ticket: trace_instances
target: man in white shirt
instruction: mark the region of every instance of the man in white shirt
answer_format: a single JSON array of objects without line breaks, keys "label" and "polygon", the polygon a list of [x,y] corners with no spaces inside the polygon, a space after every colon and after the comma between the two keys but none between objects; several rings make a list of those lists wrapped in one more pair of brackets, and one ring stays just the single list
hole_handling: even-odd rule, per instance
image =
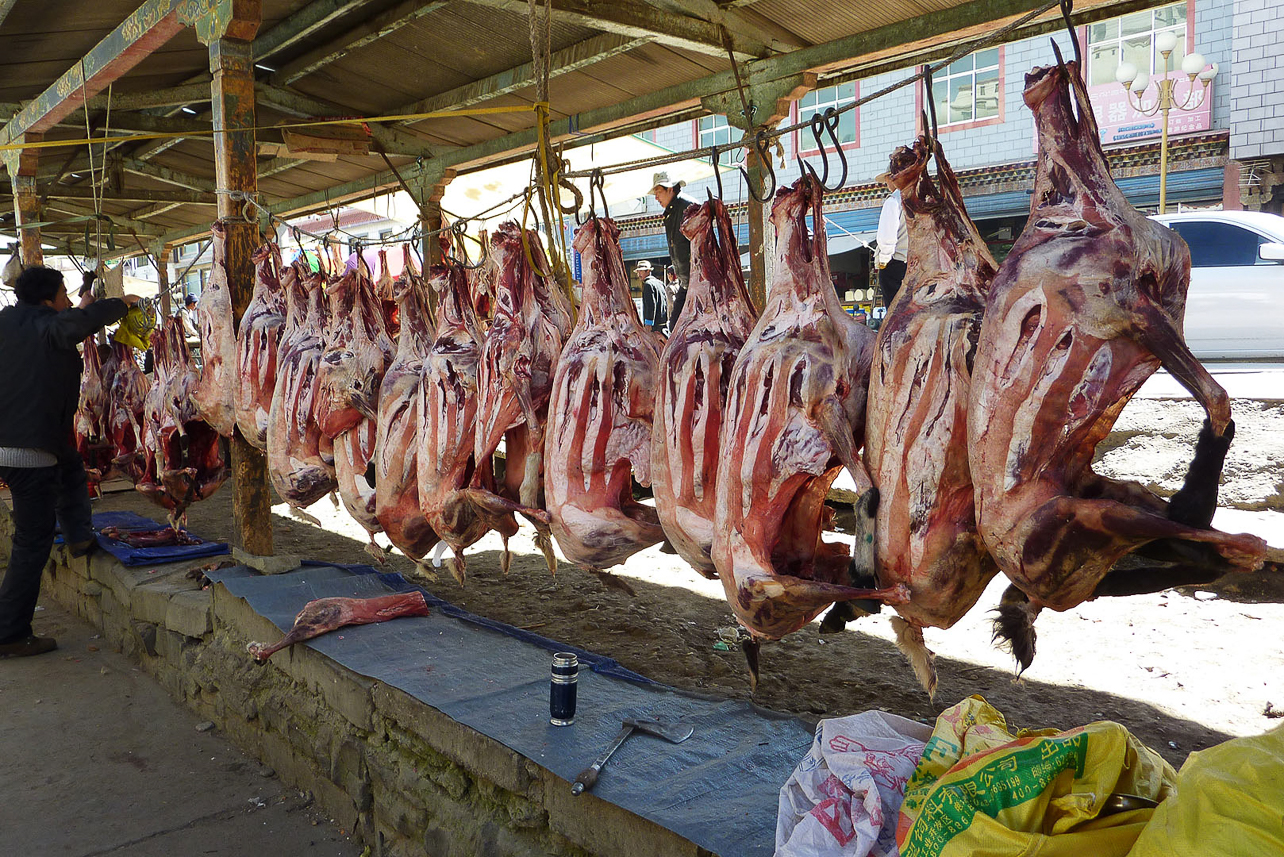
[{"label": "man in white shirt", "polygon": [[879,286],[884,306],[889,308],[905,276],[908,247],[908,233],[902,205],[901,190],[894,188],[891,194],[883,204],[878,223],[876,265],[878,270]]}]

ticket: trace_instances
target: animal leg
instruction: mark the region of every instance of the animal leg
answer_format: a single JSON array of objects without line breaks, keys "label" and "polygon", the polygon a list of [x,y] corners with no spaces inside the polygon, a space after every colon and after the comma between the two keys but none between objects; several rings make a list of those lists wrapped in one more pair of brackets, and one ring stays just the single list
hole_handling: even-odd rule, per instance
[{"label": "animal leg", "polygon": [[1214,433],[1219,436],[1224,435],[1231,421],[1229,396],[1194,356],[1170,318],[1158,306],[1146,305],[1137,309],[1143,325],[1137,338],[1159,358],[1163,366],[1205,409]]},{"label": "animal leg", "polygon": [[926,645],[922,627],[910,623],[897,615],[890,620],[896,636],[896,645],[909,662],[918,680],[929,696],[933,699],[937,686],[937,673],[934,663],[935,655]]},{"label": "animal leg", "polygon": [[1019,663],[1018,675],[1028,668],[1034,657],[1037,636],[1034,627],[1034,622],[1041,608],[1033,603],[1026,594],[1014,586],[1009,586],[1002,595],[1000,603],[996,610],[998,616],[994,619],[992,641],[1009,650]]},{"label": "animal leg", "polygon": [[754,637],[750,637],[742,641],[741,645],[750,671],[750,684],[751,696],[755,694],[759,681],[760,655],[761,641]]},{"label": "animal leg", "polygon": [[1233,420],[1228,423],[1224,432],[1219,436],[1213,433],[1211,421],[1206,419],[1199,435],[1194,456],[1188,470],[1182,488],[1170,499],[1167,517],[1171,520],[1191,526],[1205,528],[1210,527],[1216,508],[1220,479],[1229,445],[1233,439],[1235,428]]}]

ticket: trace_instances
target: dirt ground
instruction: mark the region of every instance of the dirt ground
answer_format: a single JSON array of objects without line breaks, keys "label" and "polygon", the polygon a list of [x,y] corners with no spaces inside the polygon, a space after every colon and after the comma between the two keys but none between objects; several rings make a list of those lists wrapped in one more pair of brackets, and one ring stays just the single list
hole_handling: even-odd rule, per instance
[{"label": "dirt ground", "polygon": [[[1012,727],[1070,727],[1105,718],[1120,722],[1176,765],[1191,752],[1239,735],[1256,734],[1277,726],[1284,707],[1284,580],[1241,575],[1207,587],[1119,599],[1102,599],[1061,614],[1045,611],[1038,621],[1038,653],[1031,668],[1017,680],[1010,656],[992,646],[990,619],[1005,583],[997,578],[971,613],[950,630],[927,629],[928,644],[937,652],[940,685],[933,701],[923,692],[893,642],[887,613],[858,620],[841,634],[820,637],[817,622],[780,642],[763,646],[761,680],[754,702],[814,720],[876,708],[927,720],[970,694],[981,694],[1007,716]],[[436,581],[421,581],[435,594],[476,613],[613,657],[625,666],[671,686],[729,697],[749,697],[748,673],[741,651],[718,644],[736,626],[719,585],[697,575],[678,557],[649,548],[615,571],[633,595],[565,562],[551,577],[526,525],[511,544],[515,556],[507,578],[500,572],[500,541],[493,533],[469,551],[467,584],[460,587],[443,567]],[[1218,527],[1257,534],[1284,548],[1284,405],[1236,402],[1238,433],[1227,463]],[[1138,480],[1167,495],[1180,485],[1203,414],[1194,402],[1139,400],[1130,404],[1099,452],[1099,473]],[[273,508],[276,553],[346,563],[370,562],[362,529],[325,499],[308,510],[322,521],[321,528],[288,517],[285,505]],[[189,529],[202,537],[232,540],[231,486],[225,486],[214,498],[189,510]],[[162,516],[139,495],[124,492],[101,501],[100,509],[128,509],[162,520]],[[394,552],[386,568],[414,577],[414,564]]]}]

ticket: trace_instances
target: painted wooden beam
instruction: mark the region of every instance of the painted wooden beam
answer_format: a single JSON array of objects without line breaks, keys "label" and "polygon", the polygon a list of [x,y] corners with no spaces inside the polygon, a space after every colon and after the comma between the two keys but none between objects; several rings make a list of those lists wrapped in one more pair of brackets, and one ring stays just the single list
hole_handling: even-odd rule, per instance
[{"label": "painted wooden beam", "polygon": [[446,2],[425,2],[421,0],[407,0],[361,24],[354,27],[339,39],[310,51],[297,59],[289,63],[272,75],[271,82],[278,86],[288,85],[342,58],[353,51],[360,49],[445,6]]},{"label": "painted wooden beam", "polygon": [[[125,188],[118,190],[106,188],[99,192],[97,198],[106,201],[155,202],[172,203],[212,204],[216,201],[214,194],[188,190],[146,190]],[[56,184],[50,187],[40,188],[40,195],[47,199],[93,200],[95,196],[92,188],[87,186],[72,186]]]},{"label": "painted wooden beam", "polygon": [[291,47],[344,16],[356,11],[369,4],[373,0],[312,0],[297,11],[260,35],[253,41],[253,56],[256,63],[261,62],[276,53]]},{"label": "painted wooden beam", "polygon": [[131,69],[189,24],[197,23],[199,16],[208,14],[212,5],[235,2],[235,0],[147,0],[84,56],[11,119],[0,136],[7,142],[16,141],[25,131],[39,132],[50,128]]},{"label": "painted wooden beam", "polygon": [[1,26],[16,3],[16,0],[0,0],[0,24]]},{"label": "painted wooden beam", "polygon": [[[518,91],[534,85],[536,81],[532,63],[526,63],[426,98],[392,112],[401,114],[424,113],[453,108],[463,108]],[[573,72],[593,64],[639,47],[652,41],[649,37],[637,38],[604,33],[552,53],[549,74],[550,78]]]},{"label": "painted wooden beam", "polygon": [[[650,38],[662,44],[723,58],[728,56],[720,25],[699,18],[663,11],[641,0],[553,0],[553,14],[561,20],[578,25],[633,38]],[[732,48],[738,59],[744,60],[768,56],[772,52],[760,39],[742,33],[729,31]],[[467,0],[475,4],[525,15],[528,11],[527,0]]]}]

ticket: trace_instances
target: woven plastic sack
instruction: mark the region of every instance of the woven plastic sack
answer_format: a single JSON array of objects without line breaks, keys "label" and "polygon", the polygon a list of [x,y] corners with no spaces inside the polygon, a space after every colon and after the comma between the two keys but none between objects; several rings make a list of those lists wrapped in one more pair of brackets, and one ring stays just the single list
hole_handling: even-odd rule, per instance
[{"label": "woven plastic sack", "polygon": [[141,351],[145,350],[150,347],[150,338],[156,326],[156,315],[153,309],[138,306],[129,307],[126,315],[113,335],[114,340]]},{"label": "woven plastic sack", "polygon": [[932,729],[920,723],[880,711],[868,711],[857,715],[819,721],[812,746],[781,790],[779,799],[775,857],[892,857],[897,853],[895,836],[896,822],[905,786],[913,772]]},{"label": "woven plastic sack", "polygon": [[1284,854],[1284,725],[1264,735],[1234,739],[1189,756],[1177,777],[1177,794],[1159,806],[1128,857],[1254,857]]},{"label": "woven plastic sack", "polygon": [[1160,802],[1172,792],[1176,774],[1170,765],[1116,722],[1102,721],[1064,731],[1048,729],[1011,732],[1001,714],[978,696],[972,696],[940,715],[907,791],[898,822],[897,839],[903,857],[1125,857],[1155,810],[1141,808],[1102,817],[1101,812],[1111,794],[1129,794]]}]

